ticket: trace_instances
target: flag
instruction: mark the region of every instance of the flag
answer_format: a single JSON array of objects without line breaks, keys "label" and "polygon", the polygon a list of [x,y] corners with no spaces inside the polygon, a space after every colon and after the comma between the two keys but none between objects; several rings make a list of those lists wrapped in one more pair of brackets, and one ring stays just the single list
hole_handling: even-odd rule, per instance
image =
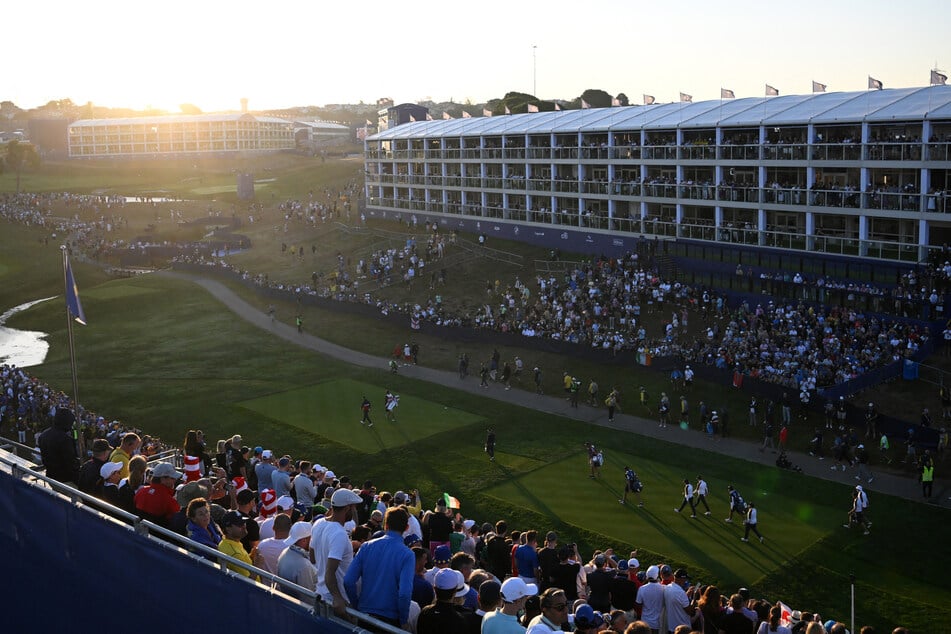
[{"label": "flag", "polygon": [[930,75],[930,85],[946,85],[947,80],[948,76],[942,73],[937,70],[931,70]]},{"label": "flag", "polygon": [[734,99],[735,97],[733,90],[721,88],[721,92],[720,97],[722,99]]},{"label": "flag", "polygon": [[777,96],[779,95],[779,91],[774,87],[773,87],[768,84],[766,84],[765,89],[765,95],[768,96]]},{"label": "flag", "polygon": [[457,509],[461,508],[461,504],[459,500],[445,492],[443,498],[445,502],[447,507],[451,509]]},{"label": "flag", "polygon": [[539,109],[537,105],[532,104],[528,104],[527,108],[527,112],[532,113],[538,113]]},{"label": "flag", "polygon": [[871,90],[873,89],[878,90],[883,90],[883,84],[881,81],[874,78],[868,75],[868,89]]},{"label": "flag", "polygon": [[374,125],[370,120],[366,120],[366,126],[369,127],[373,126]]},{"label": "flag", "polygon": [[783,626],[788,627],[792,625],[791,619],[793,610],[789,606],[784,603],[780,601],[779,606],[781,610],[780,625]]},{"label": "flag", "polygon": [[68,312],[78,324],[86,325],[84,313],[79,296],[78,288],[75,281],[68,258],[67,257],[65,275],[66,297],[66,301]]},{"label": "flag", "polygon": [[429,113],[427,113],[426,118],[427,121],[433,121],[433,118],[431,114]]},{"label": "flag", "polygon": [[655,97],[651,95],[644,94],[643,99],[644,105],[653,105],[655,102]]},{"label": "flag", "polygon": [[554,110],[557,111],[561,111],[560,103],[559,105],[556,101],[554,104]]},{"label": "flag", "polygon": [[511,112],[510,108],[506,105],[504,111],[506,115],[510,115],[511,113]]},{"label": "flag", "polygon": [[583,98],[581,101],[581,108],[584,109],[590,109],[591,107],[591,105],[587,103]]},{"label": "flag", "polygon": [[493,116],[493,114],[492,110],[485,108],[483,110],[483,116],[485,117],[489,117]]},{"label": "flag", "polygon": [[815,93],[826,92],[827,85],[813,80],[812,83],[812,92]]},{"label": "flag", "polygon": [[410,122],[415,122],[417,121],[415,117],[416,116],[410,115],[409,114],[409,118]]},{"label": "flag", "polygon": [[612,98],[612,101],[611,106],[613,107],[617,107],[621,105],[620,101],[619,99],[615,97],[616,98]]},{"label": "flag", "polygon": [[680,102],[688,103],[692,103],[692,95],[680,92]]},{"label": "flag", "polygon": [[472,115],[466,111],[463,111],[462,114],[462,118],[472,118]]},{"label": "flag", "polygon": [[442,117],[445,120],[449,120],[454,118],[449,114],[449,113],[444,111]]}]

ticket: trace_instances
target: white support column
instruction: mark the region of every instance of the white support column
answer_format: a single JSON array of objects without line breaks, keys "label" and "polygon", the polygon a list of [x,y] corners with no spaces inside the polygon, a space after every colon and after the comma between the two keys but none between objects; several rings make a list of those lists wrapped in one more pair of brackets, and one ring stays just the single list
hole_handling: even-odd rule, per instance
[{"label": "white support column", "polygon": [[767,218],[766,211],[763,209],[757,209],[757,216],[758,242],[759,246],[765,246],[767,242],[766,240]]},{"label": "white support column", "polygon": [[926,219],[920,219],[919,221],[918,240],[918,260],[923,261],[927,259],[928,255],[928,248],[930,240],[929,228],[930,226]]},{"label": "white support column", "polygon": [[719,205],[717,205],[714,210],[715,212],[715,228],[714,241],[720,241],[721,231],[723,224],[723,208]]},{"label": "white support column", "polygon": [[862,214],[859,218],[859,256],[866,256],[868,252],[868,217]]},{"label": "white support column", "polygon": [[806,250],[812,252],[815,248],[815,216],[814,212],[806,212],[805,215]]}]

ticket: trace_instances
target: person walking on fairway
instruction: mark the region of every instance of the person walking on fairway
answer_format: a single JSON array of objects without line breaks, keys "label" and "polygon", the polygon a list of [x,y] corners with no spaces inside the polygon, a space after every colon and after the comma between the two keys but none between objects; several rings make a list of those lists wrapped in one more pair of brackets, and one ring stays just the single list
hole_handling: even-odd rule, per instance
[{"label": "person walking on fairway", "polygon": [[736,489],[732,485],[728,485],[728,488],[730,500],[730,512],[729,517],[723,520],[728,523],[733,523],[733,514],[736,513],[744,517],[746,513],[746,505],[742,497]]},{"label": "person walking on fairway", "polygon": [[368,424],[368,426],[372,427],[373,423],[370,417],[371,404],[368,398],[364,395],[361,406],[362,414],[361,424]]},{"label": "person walking on fairway", "polygon": [[491,427],[487,429],[487,433],[484,448],[485,452],[489,455],[490,461],[494,461],[494,456],[496,440],[496,434],[493,427],[492,429]]},{"label": "person walking on fairway", "polygon": [[636,473],[627,466],[624,467],[625,477],[625,488],[623,498],[619,500],[619,503],[626,505],[628,493],[633,493],[637,496],[639,508],[644,506],[641,496],[641,493],[643,486]]},{"label": "person walking on fairway", "polygon": [[302,333],[302,317],[299,313],[296,317],[296,322],[297,330],[299,334]]},{"label": "person walking on fairway", "polygon": [[759,532],[757,528],[757,510],[755,507],[755,503],[750,502],[747,507],[747,512],[745,524],[745,530],[744,537],[740,539],[745,542],[749,541],[748,537],[751,531],[758,537],[761,543],[764,541],[764,538]]},{"label": "person walking on fairway", "polygon": [[389,421],[394,422],[397,420],[395,412],[399,402],[399,396],[394,394],[387,388],[384,398],[385,402],[384,406],[385,416]]},{"label": "person walking on fairway", "polygon": [[697,499],[694,507],[699,507],[700,503],[702,503],[706,510],[704,514],[707,516],[712,515],[706,499],[706,496],[708,492],[708,486],[702,476],[703,475],[697,475],[697,483],[695,489],[695,495]]},{"label": "person walking on fairway", "polygon": [[687,478],[684,481],[683,496],[683,501],[679,508],[674,508],[675,512],[680,513],[689,503],[691,510],[691,517],[696,519],[696,508],[693,500],[694,492],[694,487]]}]

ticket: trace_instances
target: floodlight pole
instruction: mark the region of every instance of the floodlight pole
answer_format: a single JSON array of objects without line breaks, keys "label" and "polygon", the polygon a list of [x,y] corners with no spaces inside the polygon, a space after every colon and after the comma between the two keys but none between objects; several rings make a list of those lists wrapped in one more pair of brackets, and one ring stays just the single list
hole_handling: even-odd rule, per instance
[{"label": "floodlight pole", "polygon": [[532,44],[533,60],[533,96],[537,98],[537,59],[536,54],[537,46]]},{"label": "floodlight pole", "polygon": [[[67,300],[66,311],[68,344],[70,369],[73,397],[73,412],[76,418],[73,429],[74,441],[78,457],[82,460],[85,454],[84,441],[81,431],[79,402],[78,395],[78,380],[73,331],[73,316],[70,312],[69,303]],[[60,246],[63,259],[64,282],[67,280],[68,256],[68,248],[65,244]]]}]

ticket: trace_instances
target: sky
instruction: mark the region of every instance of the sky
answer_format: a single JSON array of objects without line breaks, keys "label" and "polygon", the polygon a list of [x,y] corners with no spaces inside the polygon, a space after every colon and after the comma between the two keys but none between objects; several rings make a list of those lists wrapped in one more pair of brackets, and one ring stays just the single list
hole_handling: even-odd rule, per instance
[{"label": "sky", "polygon": [[80,3],[57,0],[33,0],[4,6],[4,66],[0,80],[0,98],[27,110],[60,99],[117,108],[179,110],[180,104],[192,104],[206,112],[240,109],[240,99],[247,98],[251,110],[376,101],[386,96],[398,103],[424,100],[480,103],[512,91],[534,94],[541,99],[574,99],[588,88],[626,94],[632,103],[641,103],[643,94],[653,95],[658,103],[676,101],[682,91],[697,101],[720,98],[720,88],[732,89],[737,97],[762,96],[768,83],[782,94],[810,93],[813,80],[826,84],[829,91],[866,90],[870,75],[889,87],[927,86],[931,68],[951,69],[951,52],[946,29],[951,20],[951,3],[944,0],[800,0],[796,2],[729,0],[646,2],[639,0],[552,0],[545,2],[482,0],[467,3],[298,0],[166,0],[154,3],[102,0]]}]

